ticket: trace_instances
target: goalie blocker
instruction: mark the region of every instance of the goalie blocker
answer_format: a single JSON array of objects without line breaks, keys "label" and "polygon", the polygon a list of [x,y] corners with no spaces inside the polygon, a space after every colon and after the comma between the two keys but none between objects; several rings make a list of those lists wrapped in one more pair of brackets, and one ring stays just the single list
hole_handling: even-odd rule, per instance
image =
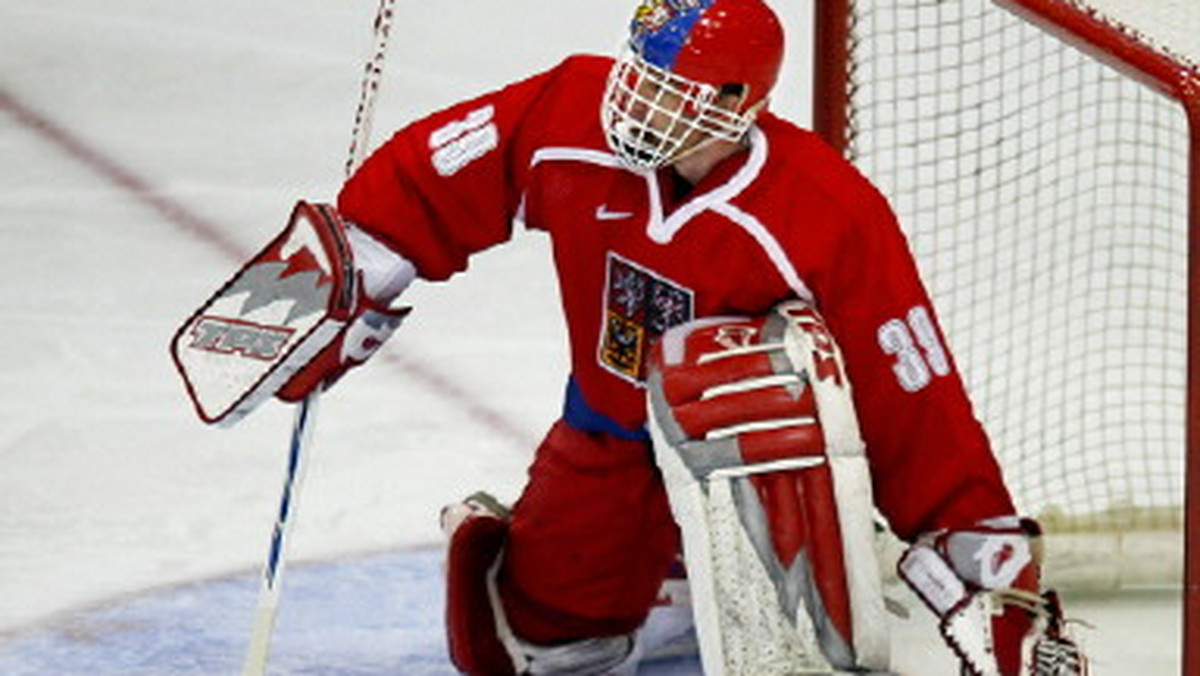
[{"label": "goalie blocker", "polygon": [[945,641],[961,660],[963,674],[974,676],[1086,676],[1089,662],[1067,631],[1057,593],[1040,589],[1040,527],[1032,520],[1009,516],[983,520],[970,527],[924,533],[903,555],[898,564],[898,573],[939,619],[939,629]]},{"label": "goalie blocker", "polygon": [[[300,201],[294,208],[286,228],[215,293],[177,332],[171,344],[171,354],[199,416],[207,423],[233,424],[271,396],[297,402],[316,388],[327,388],[348,369],[367,360],[397,328],[411,308],[391,309],[373,299],[365,290],[364,276],[402,278],[382,295],[390,299],[399,293],[414,274],[409,263],[393,253],[382,254],[382,245],[349,227],[331,206]],[[365,251],[366,267],[355,258],[355,250]]]},{"label": "goalie blocker", "polygon": [[808,304],[797,301],[781,304],[765,317],[702,319],[667,331],[653,353],[648,387],[652,438],[675,517],[681,528],[704,670],[708,674],[786,674],[804,670],[885,671],[889,665],[889,634],[874,547],[874,529],[870,479],[841,355],[819,314]]}]

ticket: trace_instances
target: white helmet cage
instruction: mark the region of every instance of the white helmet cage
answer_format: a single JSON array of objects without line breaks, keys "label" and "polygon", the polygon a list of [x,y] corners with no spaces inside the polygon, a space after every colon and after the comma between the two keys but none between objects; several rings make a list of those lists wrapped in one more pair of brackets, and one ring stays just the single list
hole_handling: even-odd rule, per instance
[{"label": "white helmet cage", "polygon": [[[627,165],[640,170],[652,170],[672,163],[714,140],[740,141],[749,129],[760,106],[756,105],[741,113],[718,105],[723,91],[710,84],[693,81],[649,63],[632,49],[626,49],[610,71],[601,109],[602,124],[610,147]],[[748,92],[741,91],[739,105]]]}]

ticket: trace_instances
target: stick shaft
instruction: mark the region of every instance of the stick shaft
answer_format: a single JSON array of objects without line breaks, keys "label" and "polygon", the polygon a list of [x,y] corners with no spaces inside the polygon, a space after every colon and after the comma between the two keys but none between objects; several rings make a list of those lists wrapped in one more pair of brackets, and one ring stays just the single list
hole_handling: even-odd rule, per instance
[{"label": "stick shaft", "polygon": [[265,672],[280,596],[280,586],[291,540],[290,536],[296,517],[299,492],[305,476],[320,394],[315,391],[296,407],[287,464],[278,512],[272,533],[267,561],[264,567],[251,639],[243,666],[243,676],[261,676]]},{"label": "stick shaft", "polygon": [[347,176],[352,174],[365,157],[368,150],[375,105],[380,87],[384,62],[392,23],[394,0],[380,0],[374,24],[374,43],[371,55],[366,64],[361,85],[360,98],[356,114],[345,171]]},{"label": "stick shaft", "polygon": [[[254,625],[242,672],[243,676],[261,676],[265,675],[281,591],[281,585],[299,493],[307,464],[320,393],[318,388],[297,406],[293,423],[288,463],[281,499],[260,589]],[[395,0],[380,0],[374,24],[374,43],[372,52],[365,68],[345,171],[348,177],[362,163],[368,148],[375,103],[378,96]]]}]

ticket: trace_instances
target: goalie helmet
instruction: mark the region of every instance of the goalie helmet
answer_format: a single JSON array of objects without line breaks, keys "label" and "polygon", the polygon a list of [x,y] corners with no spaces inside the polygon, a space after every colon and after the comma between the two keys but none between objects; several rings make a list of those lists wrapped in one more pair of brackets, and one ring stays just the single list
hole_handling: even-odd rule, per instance
[{"label": "goalie helmet", "polygon": [[[712,138],[736,141],[744,136],[777,80],[784,49],[783,31],[773,11],[761,0],[643,0],[632,19],[627,47],[610,72],[602,107],[602,121],[611,150],[633,167],[650,170],[674,162]],[[735,106],[721,105],[724,94],[738,95]]]}]

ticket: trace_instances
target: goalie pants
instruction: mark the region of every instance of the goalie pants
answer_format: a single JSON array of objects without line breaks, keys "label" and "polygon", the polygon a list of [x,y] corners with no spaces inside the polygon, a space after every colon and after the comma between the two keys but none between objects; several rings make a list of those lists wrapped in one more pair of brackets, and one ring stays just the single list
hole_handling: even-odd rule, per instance
[{"label": "goalie pants", "polygon": [[679,536],[649,442],[622,439],[602,433],[583,432],[559,420],[538,448],[525,490],[515,505],[497,584],[510,625],[518,636],[537,644],[554,644],[578,639],[631,632],[640,626],[657,600],[661,584],[679,549]]}]

